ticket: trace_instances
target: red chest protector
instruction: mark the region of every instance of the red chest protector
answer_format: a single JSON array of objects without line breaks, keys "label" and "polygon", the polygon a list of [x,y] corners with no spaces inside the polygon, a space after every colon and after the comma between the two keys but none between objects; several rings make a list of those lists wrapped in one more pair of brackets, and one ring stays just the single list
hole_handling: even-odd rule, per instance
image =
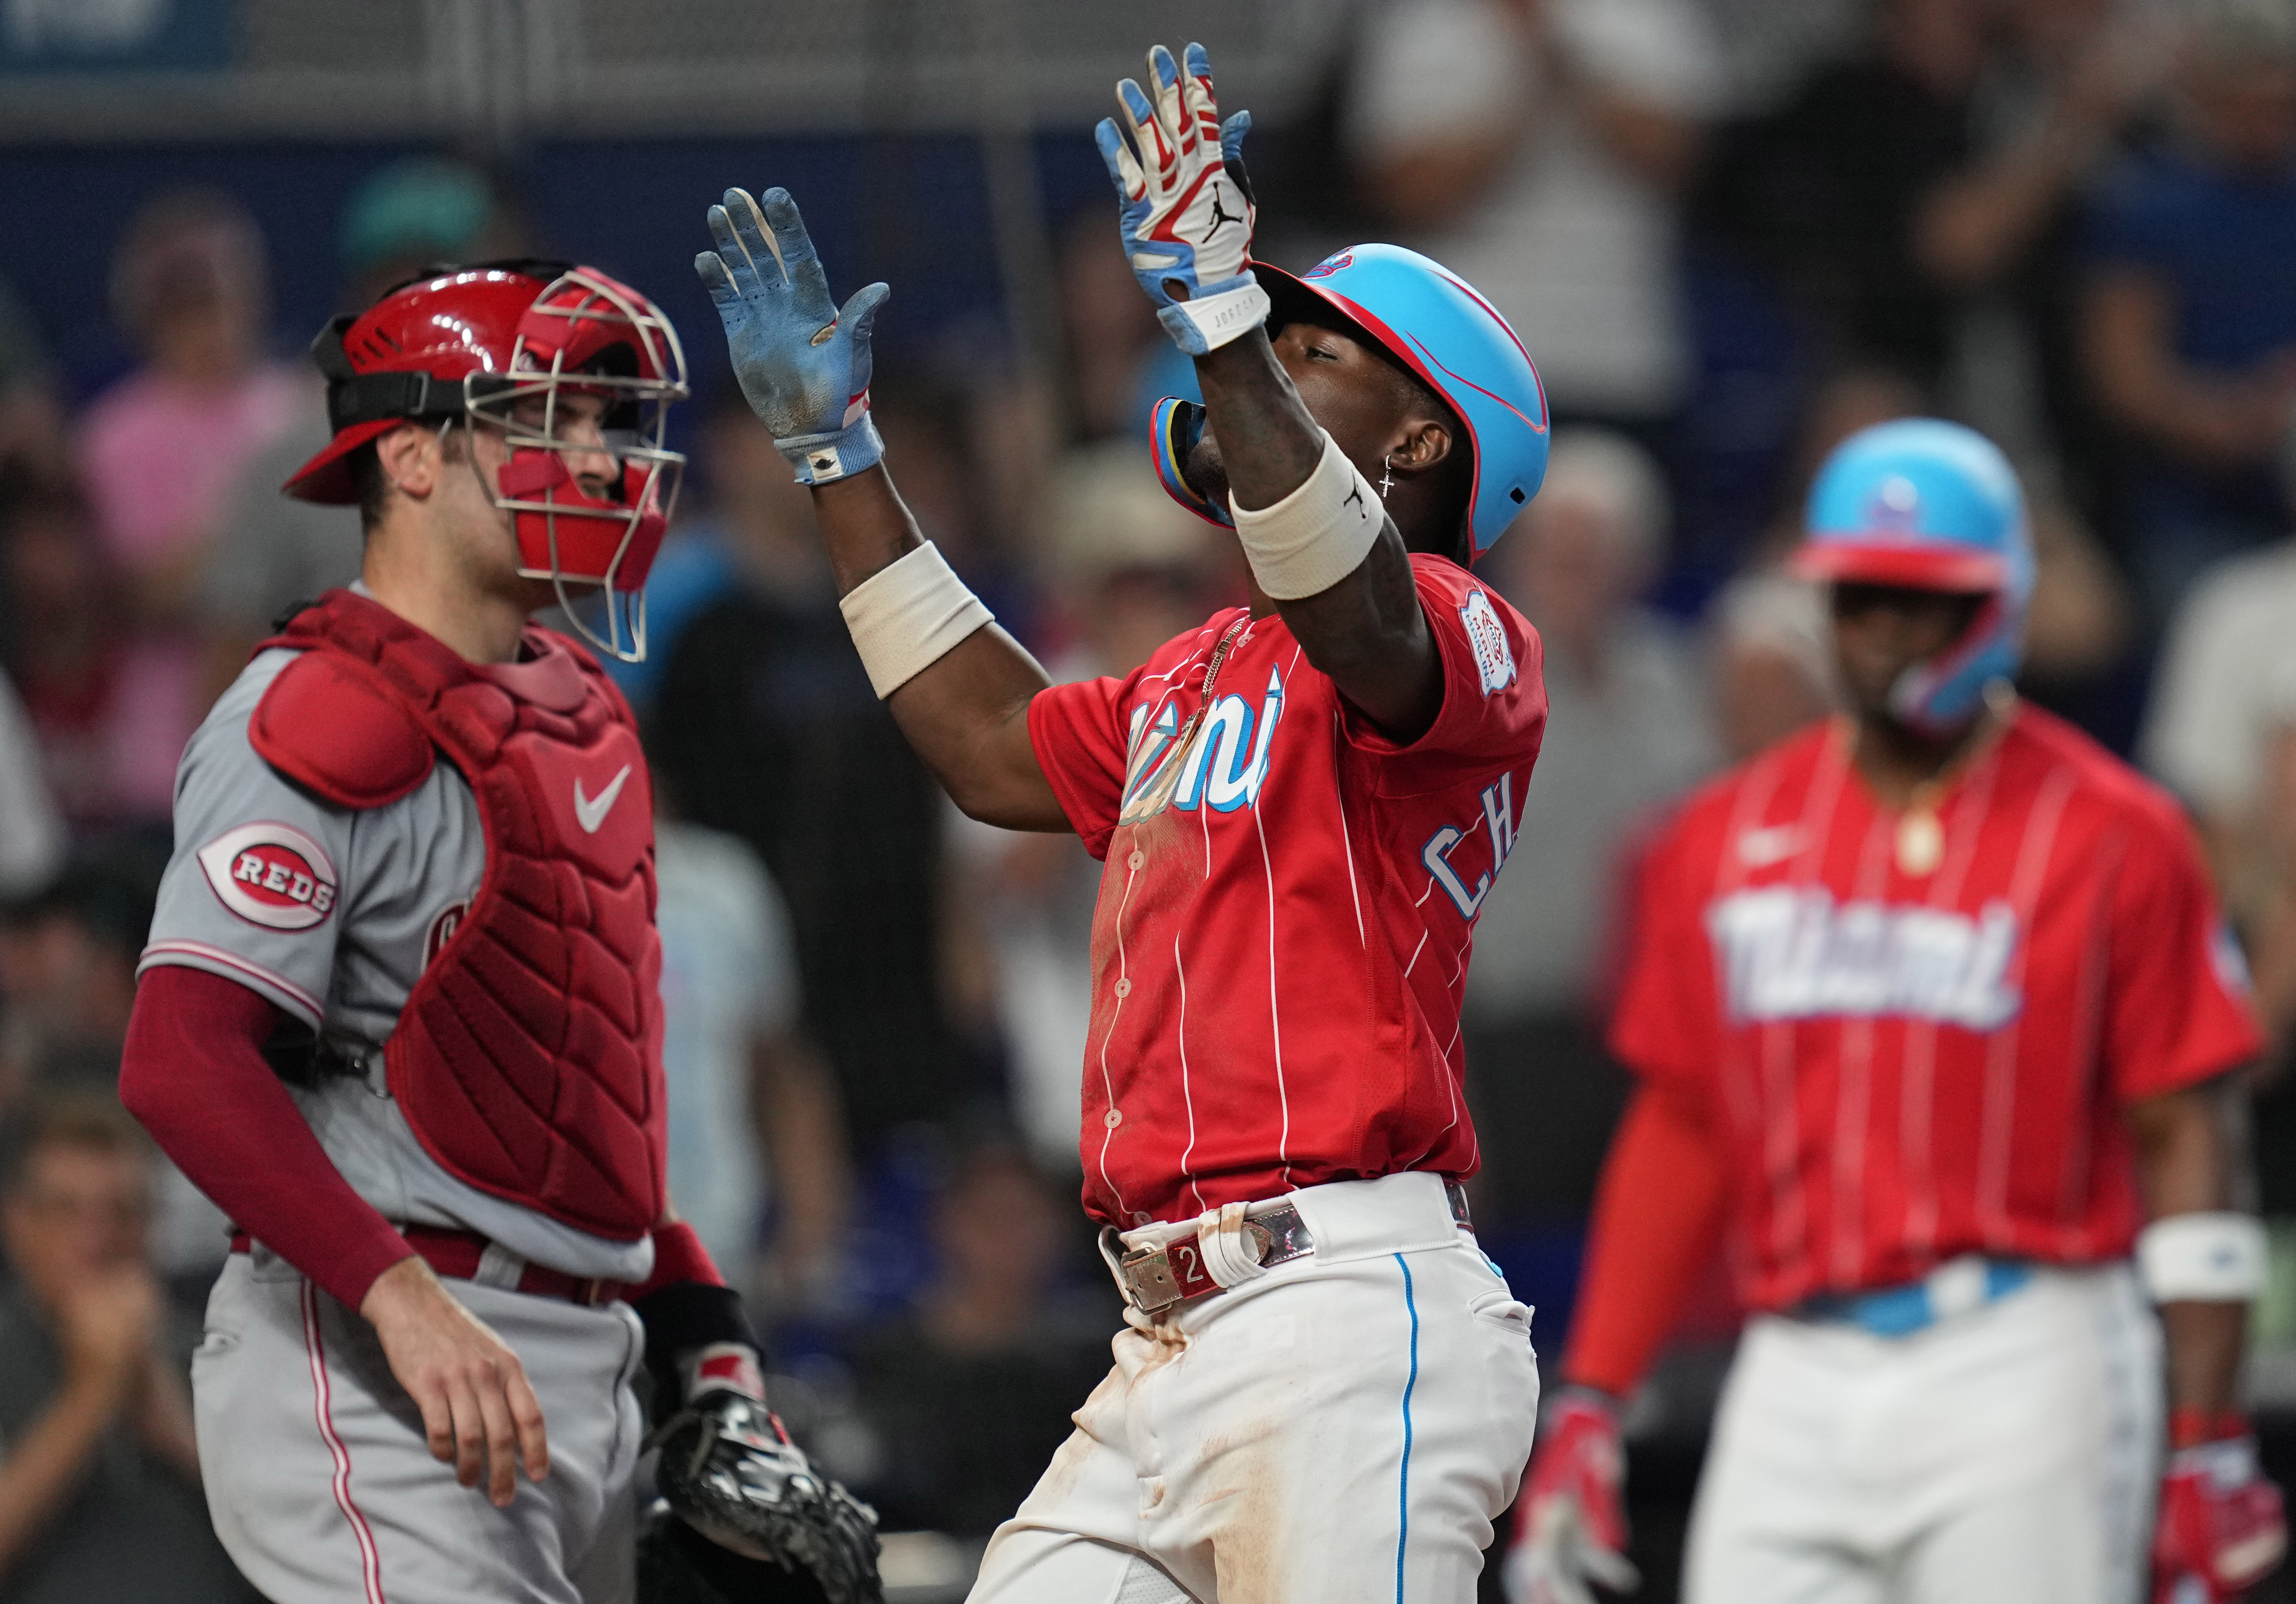
[{"label": "red chest protector", "polygon": [[594,1234],[630,1241],[650,1231],[664,1205],[665,1142],[662,1030],[650,779],[626,703],[592,659],[559,636],[530,628],[526,664],[495,677],[374,602],[338,589],[299,614],[268,645],[301,650],[260,700],[249,728],[253,748],[283,776],[339,806],[375,809],[414,791],[442,753],[471,785],[483,829],[486,869],[472,904],[420,976],[384,1049],[389,1087],[425,1150],[467,1183]]}]

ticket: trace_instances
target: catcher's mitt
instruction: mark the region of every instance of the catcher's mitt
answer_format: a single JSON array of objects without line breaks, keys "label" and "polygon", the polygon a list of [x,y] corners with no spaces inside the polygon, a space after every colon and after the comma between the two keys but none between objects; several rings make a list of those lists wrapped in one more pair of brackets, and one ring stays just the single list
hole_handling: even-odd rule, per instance
[{"label": "catcher's mitt", "polygon": [[731,1553],[811,1576],[828,1604],[882,1604],[875,1513],[837,1483],[816,1471],[763,1404],[736,1392],[713,1389],[677,1412],[653,1432],[647,1445],[660,1447],[655,1483],[670,1510],[694,1530]]}]

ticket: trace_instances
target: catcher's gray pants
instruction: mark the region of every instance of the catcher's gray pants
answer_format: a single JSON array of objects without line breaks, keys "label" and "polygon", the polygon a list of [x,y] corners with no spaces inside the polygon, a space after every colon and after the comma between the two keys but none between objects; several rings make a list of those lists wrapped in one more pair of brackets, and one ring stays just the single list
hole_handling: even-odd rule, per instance
[{"label": "catcher's gray pants", "polygon": [[519,1475],[512,1505],[500,1510],[430,1454],[417,1410],[391,1374],[371,1326],[260,1246],[232,1256],[211,1294],[193,1376],[200,1459],[212,1518],[221,1542],[255,1588],[282,1604],[628,1604],[634,1594],[633,1477],[643,1423],[630,1384],[642,1360],[642,1327],[626,1304],[594,1309],[457,1279],[447,1285],[519,1354],[545,1413],[552,1469],[541,1485]]}]

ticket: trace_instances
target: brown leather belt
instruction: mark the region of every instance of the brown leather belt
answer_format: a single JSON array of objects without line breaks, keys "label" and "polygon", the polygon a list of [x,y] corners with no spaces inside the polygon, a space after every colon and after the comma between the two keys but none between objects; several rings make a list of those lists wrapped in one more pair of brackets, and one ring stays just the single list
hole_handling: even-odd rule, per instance
[{"label": "brown leather belt", "polygon": [[[1103,1233],[1103,1249],[1128,1302],[1153,1320],[1178,1304],[1225,1290],[1204,1265],[1199,1242],[1191,1235],[1181,1235],[1161,1245],[1116,1252],[1113,1227]],[[1289,1204],[1247,1218],[1243,1227],[1259,1246],[1258,1263],[1269,1268],[1313,1254],[1314,1238],[1295,1207]],[[1454,1223],[1461,1229],[1472,1230],[1464,1190],[1457,1182],[1446,1180],[1447,1199]]]},{"label": "brown leather belt", "polygon": [[[412,1248],[442,1278],[479,1281],[481,1262],[493,1241],[479,1233],[412,1224],[396,1228]],[[607,1279],[579,1277],[521,1260],[521,1268],[512,1291],[594,1307],[616,1302],[626,1295],[629,1284]],[[250,1253],[254,1240],[245,1230],[234,1230],[230,1247],[234,1253]]]}]

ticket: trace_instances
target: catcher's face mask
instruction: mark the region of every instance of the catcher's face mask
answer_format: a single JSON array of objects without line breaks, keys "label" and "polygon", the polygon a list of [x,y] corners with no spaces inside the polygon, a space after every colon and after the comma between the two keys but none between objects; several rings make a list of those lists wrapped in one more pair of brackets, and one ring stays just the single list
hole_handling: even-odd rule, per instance
[{"label": "catcher's face mask", "polygon": [[[507,375],[466,378],[468,415],[504,429],[510,457],[496,476],[495,503],[512,514],[522,576],[551,580],[570,620],[594,646],[627,662],[644,657],[644,584],[662,539],[685,459],[665,447],[668,406],[686,394],[683,354],[668,320],[645,298],[591,269],[577,267],[554,282],[521,317]],[[573,607],[569,585],[599,589],[605,605],[603,621],[594,629]],[[583,474],[603,452],[614,466],[594,494]],[[594,406],[570,406],[569,396],[588,397]]]},{"label": "catcher's face mask", "polygon": [[[345,505],[357,499],[350,454],[402,422],[486,424],[504,435],[508,458],[485,488],[495,505],[511,514],[521,575],[551,581],[573,628],[599,650],[632,662],[644,657],[644,584],[666,529],[685,459],[665,446],[668,404],[687,395],[683,353],[670,323],[647,298],[591,267],[521,262],[443,272],[394,290],[365,313],[332,321],[313,343],[313,356],[327,378],[334,437],[284,488],[303,499]],[[573,605],[576,594],[603,601],[603,615],[594,622]]]}]

